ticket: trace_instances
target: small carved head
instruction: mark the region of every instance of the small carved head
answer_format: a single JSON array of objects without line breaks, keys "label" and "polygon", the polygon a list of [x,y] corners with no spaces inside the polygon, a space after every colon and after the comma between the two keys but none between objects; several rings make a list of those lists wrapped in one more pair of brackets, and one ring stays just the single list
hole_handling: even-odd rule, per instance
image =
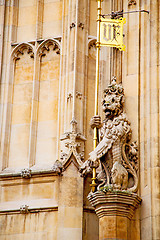
[{"label": "small carved head", "polygon": [[112,83],[104,90],[103,100],[102,101],[103,110],[105,113],[106,118],[112,118],[119,115],[123,110],[124,98],[124,90],[121,84],[117,84],[116,82],[116,78],[115,77],[112,79]]},{"label": "small carved head", "polygon": [[31,169],[25,168],[27,169],[23,169],[22,168],[21,173],[22,178],[26,178],[27,179],[31,178]]}]

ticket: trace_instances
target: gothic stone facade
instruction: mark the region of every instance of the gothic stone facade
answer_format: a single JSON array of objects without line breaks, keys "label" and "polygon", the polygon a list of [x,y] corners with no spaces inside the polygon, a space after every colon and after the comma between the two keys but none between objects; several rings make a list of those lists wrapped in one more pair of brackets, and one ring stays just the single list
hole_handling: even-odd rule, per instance
[{"label": "gothic stone facade", "polygon": [[[93,131],[90,125],[90,120],[94,114],[96,54],[96,34],[97,0],[0,0],[0,240],[7,240],[43,239],[50,240],[99,240],[99,229],[98,218],[87,197],[90,191],[91,173],[82,174],[83,165],[93,150]],[[124,42],[127,51],[121,52],[113,48],[101,48],[100,59],[99,110],[99,114],[104,120],[104,115],[101,105],[103,90],[107,88],[113,76],[117,76],[117,82],[122,84],[125,94],[125,100],[124,109],[131,124],[132,134],[132,142],[137,141],[139,165],[139,183],[138,194],[142,199],[141,205],[134,213],[129,226],[131,234],[129,239],[154,240],[160,239],[160,151],[159,128],[160,122],[159,109],[160,105],[159,96],[159,44],[160,40],[159,29],[160,15],[159,17],[160,2],[153,0],[103,0],[101,9],[104,14],[122,10],[125,12],[146,9],[149,13],[138,13],[126,14],[126,23],[124,27]],[[108,229],[113,230],[113,222],[108,220]],[[123,224],[120,220],[116,228],[123,229]],[[122,240],[127,238],[121,235]]]}]

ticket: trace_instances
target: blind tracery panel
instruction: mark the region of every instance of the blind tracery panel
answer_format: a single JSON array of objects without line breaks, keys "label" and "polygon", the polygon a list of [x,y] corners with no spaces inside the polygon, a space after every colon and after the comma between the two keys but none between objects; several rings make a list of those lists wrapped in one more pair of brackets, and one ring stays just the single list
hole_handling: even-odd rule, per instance
[{"label": "blind tracery panel", "polygon": [[29,136],[30,132],[31,110],[32,99],[33,79],[34,62],[33,57],[33,52],[31,48],[27,45],[22,45],[17,52],[17,56],[14,63],[14,78],[12,88],[13,95],[12,96],[12,107],[11,124],[10,139],[9,162],[9,167],[27,167],[28,165]]},{"label": "blind tracery panel", "polygon": [[39,50],[40,54],[40,64],[39,93],[38,116],[37,138],[36,157],[36,164],[41,165],[53,163],[56,159],[57,143],[57,136],[58,130],[57,132],[58,120],[58,106],[59,86],[60,62],[59,49],[56,43],[50,40],[44,43]]},{"label": "blind tracery panel", "polygon": [[37,48],[27,43],[23,43],[15,47],[11,55],[10,70],[8,97],[8,103],[7,120],[5,140],[9,144],[5,144],[4,149],[3,164],[3,168],[15,169],[20,170],[24,168],[32,167],[34,165],[39,168],[40,166],[53,163],[56,159],[57,146],[58,120],[58,106],[60,63],[60,51],[59,44],[51,38],[42,42]]}]

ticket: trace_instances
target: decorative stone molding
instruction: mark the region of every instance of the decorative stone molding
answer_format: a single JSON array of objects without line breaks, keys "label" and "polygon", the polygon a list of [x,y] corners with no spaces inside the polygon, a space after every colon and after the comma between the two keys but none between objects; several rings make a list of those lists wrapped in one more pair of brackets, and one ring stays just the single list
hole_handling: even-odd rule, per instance
[{"label": "decorative stone molding", "polygon": [[25,168],[27,169],[23,169],[22,168],[21,173],[22,178],[26,178],[27,179],[31,178],[31,169]]},{"label": "decorative stone molding", "polygon": [[73,99],[73,95],[70,91],[68,94],[67,92],[67,101],[71,100],[72,97]]},{"label": "decorative stone molding", "polygon": [[78,151],[78,150],[81,146],[81,143],[85,141],[86,140],[82,134],[77,132],[76,128],[77,122],[75,119],[72,119],[71,124],[71,132],[66,133],[61,137],[61,141],[64,141],[64,145],[65,149],[68,149],[68,151],[64,150],[61,151],[61,159],[63,167],[63,171],[69,166],[71,159],[71,157],[73,154],[75,161],[73,159],[71,160],[75,162],[73,162],[76,167],[80,170],[81,166],[83,165],[84,153],[84,148],[82,151]]},{"label": "decorative stone molding", "polygon": [[[53,207],[49,206],[50,207],[44,206],[43,207],[41,206],[39,207],[29,207],[27,214],[28,213],[34,213],[45,212],[49,212],[58,211],[58,206],[51,206]],[[12,208],[5,209],[1,210],[3,209],[0,209],[0,215],[16,214],[23,213],[25,214],[26,213],[22,211],[21,213],[20,208],[18,209],[14,208],[10,207]],[[24,204],[23,206],[25,206]]]},{"label": "decorative stone molding", "polygon": [[80,22],[78,25],[79,28],[82,28],[83,31],[84,27],[84,24]]},{"label": "decorative stone molding", "polygon": [[56,160],[55,164],[53,166],[52,170],[57,173],[60,174],[62,171],[63,167],[62,163],[58,160]]},{"label": "decorative stone molding", "polygon": [[27,205],[24,205],[20,206],[20,213],[24,214],[28,214],[29,212],[29,206]]},{"label": "decorative stone molding", "polygon": [[135,0],[129,0],[128,2],[128,6],[135,5],[137,4]]},{"label": "decorative stone molding", "polygon": [[27,43],[23,43],[21,44],[20,44],[13,50],[12,55],[13,60],[17,61],[18,60],[19,60],[21,55],[23,55],[26,50],[27,52],[30,56],[31,58],[35,58],[34,57],[33,47],[29,44]]},{"label": "decorative stone molding", "polygon": [[[34,46],[36,45],[36,43],[40,44],[49,40],[49,39],[45,39],[41,38],[40,39],[32,40],[26,42],[22,42],[18,43],[19,42],[12,42],[11,45],[13,47],[15,47],[22,44],[30,44]],[[55,36],[54,38],[50,38],[51,41],[52,40],[58,42],[56,43],[61,42],[62,36]]]},{"label": "decorative stone molding", "polygon": [[83,161],[84,159],[84,150],[78,154],[80,155],[80,156]]},{"label": "decorative stone molding", "polygon": [[[53,164],[50,168],[44,169],[31,169],[31,177],[36,176],[57,175],[61,174],[60,173],[60,168],[61,170],[60,164],[58,168],[57,163],[58,160],[57,160],[54,165]],[[3,170],[0,174],[0,179],[9,178],[17,178],[22,177],[22,171],[18,171],[16,172],[13,170],[9,171],[11,172],[5,172]],[[59,162],[61,162],[60,160]]]},{"label": "decorative stone molding", "polygon": [[70,30],[76,26],[76,24],[74,22],[70,24]]},{"label": "decorative stone molding", "polygon": [[124,192],[107,192],[106,194],[100,191],[98,191],[94,193],[91,193],[88,195],[88,199],[93,207],[95,208],[95,211],[99,219],[105,216],[119,216],[126,217],[131,220],[134,214],[136,208],[137,209],[141,202],[142,201],[140,197],[136,194]]},{"label": "decorative stone molding", "polygon": [[94,48],[96,49],[96,41],[98,40],[94,39],[89,39],[88,43],[88,47],[89,49]]},{"label": "decorative stone molding", "polygon": [[[29,213],[36,213],[45,212],[49,212],[58,211],[58,206],[54,206],[50,207],[52,206],[47,207],[43,206],[44,207],[40,206],[41,207],[37,206],[39,207],[29,207],[28,212],[26,214]],[[16,214],[16,215],[20,213],[24,214],[26,213],[25,212],[21,212],[20,209],[21,208],[11,208],[13,207],[6,209],[0,209],[0,215],[8,215],[12,214],[12,215]]]},{"label": "decorative stone molding", "polygon": [[46,40],[40,44],[38,50],[37,49],[38,54],[40,57],[44,57],[48,51],[52,50],[56,52],[56,54],[60,54],[60,47],[58,43],[56,43],[58,42],[52,39],[47,39],[49,40]]},{"label": "decorative stone molding", "polygon": [[63,152],[63,150],[61,150],[60,160],[62,161],[66,159],[67,159],[67,153]]},{"label": "decorative stone molding", "polygon": [[87,48],[88,53],[87,53],[89,58],[90,60],[90,58],[95,60],[96,62],[96,45],[97,39],[91,36],[88,38],[88,50]]},{"label": "decorative stone molding", "polygon": [[114,77],[111,84],[104,90],[104,94],[103,98],[102,103],[103,110],[105,114],[105,118],[102,124],[98,120],[97,116],[93,117],[92,123],[93,127],[97,126],[100,130],[100,141],[95,150],[91,152],[89,160],[94,162],[100,160],[101,166],[101,171],[97,177],[99,184],[98,189],[107,186],[111,184],[113,189],[120,190],[128,190],[131,192],[136,192],[138,188],[138,148],[135,142],[130,144],[131,134],[131,130],[130,123],[127,118],[123,110],[124,100],[124,90],[121,84],[116,84],[116,78]]},{"label": "decorative stone molding", "polygon": [[77,91],[76,92],[76,97],[81,100],[82,98],[82,93],[81,93]]}]

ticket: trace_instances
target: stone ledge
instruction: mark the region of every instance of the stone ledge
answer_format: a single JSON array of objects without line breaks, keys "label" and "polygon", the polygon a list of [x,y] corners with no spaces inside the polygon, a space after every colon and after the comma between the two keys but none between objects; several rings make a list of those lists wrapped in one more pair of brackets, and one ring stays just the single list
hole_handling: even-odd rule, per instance
[{"label": "stone ledge", "polygon": [[[34,176],[38,177],[43,176],[47,176],[49,175],[53,176],[57,176],[61,174],[59,172],[52,169],[44,169],[34,170],[30,169],[31,171],[32,178]],[[22,175],[22,171],[17,171],[3,172],[4,171],[0,172],[0,180],[12,178],[23,178]]]},{"label": "stone ledge", "polygon": [[[52,207],[42,207],[32,208],[28,207],[28,213],[34,213],[45,212],[58,211],[58,206],[54,206]],[[0,210],[0,215],[4,215],[15,214],[22,214],[20,208],[18,210],[18,208],[16,209],[12,209]]]},{"label": "stone ledge", "polygon": [[88,196],[88,198],[91,204],[95,209],[95,211],[98,217],[101,218],[105,216],[119,216],[126,217],[129,219],[131,219],[133,217],[135,209],[139,206],[142,200],[137,194],[132,194],[134,193],[129,194],[124,192],[114,192],[116,193],[110,192],[105,193],[98,191],[94,193],[90,193]]}]

